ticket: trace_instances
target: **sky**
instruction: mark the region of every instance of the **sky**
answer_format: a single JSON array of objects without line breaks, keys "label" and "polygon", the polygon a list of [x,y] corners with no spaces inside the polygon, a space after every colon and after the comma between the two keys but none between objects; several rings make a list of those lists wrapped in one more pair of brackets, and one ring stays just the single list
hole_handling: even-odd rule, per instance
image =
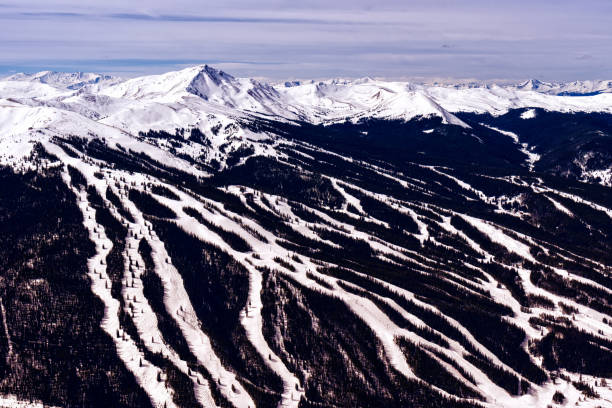
[{"label": "sky", "polygon": [[380,0],[376,1],[354,0],[216,0],[176,0],[172,1],[148,0],[88,0],[0,0],[0,76],[21,72],[35,72],[43,70],[100,72],[126,77],[165,72],[196,64],[207,63],[237,76],[277,79],[295,79],[367,76],[390,79],[445,79],[516,80],[532,78],[554,81],[612,79],[612,0],[455,0]]}]

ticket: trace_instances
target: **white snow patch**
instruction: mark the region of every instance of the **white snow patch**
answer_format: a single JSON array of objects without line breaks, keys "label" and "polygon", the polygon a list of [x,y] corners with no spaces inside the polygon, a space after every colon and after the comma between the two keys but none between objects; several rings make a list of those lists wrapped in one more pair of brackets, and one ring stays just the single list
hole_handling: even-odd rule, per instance
[{"label": "white snow patch", "polygon": [[528,109],[520,114],[521,119],[532,119],[536,117],[536,113],[535,109]]},{"label": "white snow patch", "polygon": [[572,212],[560,203],[547,195],[544,196],[553,204],[555,208],[563,213],[572,217],[574,216]]},{"label": "white snow patch", "polygon": [[60,407],[50,406],[38,401],[28,401],[20,399],[14,395],[0,395],[0,408],[58,408]]}]

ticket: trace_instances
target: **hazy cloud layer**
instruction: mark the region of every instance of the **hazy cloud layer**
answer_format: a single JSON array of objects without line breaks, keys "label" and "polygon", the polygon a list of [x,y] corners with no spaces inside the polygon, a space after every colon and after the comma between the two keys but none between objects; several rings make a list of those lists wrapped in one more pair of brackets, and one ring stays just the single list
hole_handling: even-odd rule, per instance
[{"label": "hazy cloud layer", "polygon": [[310,0],[301,2],[274,0],[249,1],[239,0],[208,2],[186,0],[168,1],[68,1],[26,1],[20,2],[2,2],[0,6],[0,75],[18,71],[59,70],[103,71],[127,76],[164,71],[196,63],[211,63],[235,74],[279,78],[296,78],[338,76],[378,76],[392,78],[420,77],[491,78],[518,79],[532,77],[553,80],[612,78],[612,2],[607,0],[559,1],[516,0],[512,2],[478,0],[450,1],[339,0],[333,1]]}]

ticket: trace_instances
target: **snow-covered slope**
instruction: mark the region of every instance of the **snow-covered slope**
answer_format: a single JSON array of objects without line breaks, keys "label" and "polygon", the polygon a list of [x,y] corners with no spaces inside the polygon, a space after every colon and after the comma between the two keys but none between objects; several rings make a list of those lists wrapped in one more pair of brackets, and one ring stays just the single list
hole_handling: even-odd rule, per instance
[{"label": "snow-covered slope", "polygon": [[604,93],[608,93],[612,92],[612,81],[608,80],[596,80],[574,81],[565,83],[559,82],[545,82],[535,79],[531,79],[513,86],[514,89],[536,91],[542,93],[553,95],[582,96],[586,96]]},{"label": "snow-covered slope", "polygon": [[278,91],[290,102],[296,105],[301,112],[303,117],[312,122],[334,122],[347,120],[356,121],[367,118],[377,118],[407,120],[419,116],[439,116],[443,118],[444,123],[467,126],[429,96],[426,90],[409,83],[377,81],[367,78],[353,81],[343,80],[333,80],[322,82],[314,82],[296,85],[292,84],[277,86]]},{"label": "snow-covered slope", "polygon": [[34,74],[18,73],[5,78],[3,80],[10,81],[35,82],[49,85],[56,88],[64,89],[77,90],[86,86],[104,84],[110,84],[121,81],[120,79],[112,76],[94,73],[89,73],[79,72],[71,73],[48,71],[42,71]]},{"label": "snow-covered slope", "polygon": [[[129,138],[151,130],[174,134],[177,130],[198,131],[207,136],[211,144],[183,154],[206,156],[223,164],[227,156],[219,151],[219,147],[228,145],[230,150],[244,150],[246,140],[261,139],[262,135],[257,135],[240,124],[255,118],[328,124],[349,121],[355,123],[368,118],[407,121],[417,118],[442,118],[442,123],[469,128],[456,114],[462,112],[486,113],[500,115],[517,108],[541,108],[549,111],[570,112],[612,112],[612,93],[605,92],[610,82],[579,82],[568,84],[548,84],[532,81],[517,85],[498,86],[494,85],[444,86],[369,79],[292,82],[272,85],[248,78],[238,78],[207,65],[200,65],[173,72],[124,80],[98,74],[43,72],[35,74],[19,74],[0,80],[0,129],[4,128],[0,138],[15,146],[15,151],[28,152],[27,139],[40,130],[47,134],[64,134],[69,127],[73,135],[84,137],[107,134],[118,141],[117,135]],[[602,93],[585,96],[560,96],[561,91],[583,93],[602,89]]]}]

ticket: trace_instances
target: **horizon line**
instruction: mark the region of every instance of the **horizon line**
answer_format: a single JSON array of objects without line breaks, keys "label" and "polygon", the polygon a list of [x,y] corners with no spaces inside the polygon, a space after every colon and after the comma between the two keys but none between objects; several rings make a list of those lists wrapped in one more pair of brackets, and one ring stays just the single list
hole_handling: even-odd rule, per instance
[{"label": "horizon line", "polygon": [[[492,78],[437,76],[411,75],[399,76],[361,75],[316,76],[312,77],[274,77],[263,75],[234,75],[229,69],[217,67],[224,65],[244,65],[255,66],[278,65],[293,65],[288,63],[271,61],[209,60],[205,61],[196,59],[191,60],[173,59],[134,59],[85,60],[89,63],[84,66],[92,69],[80,69],[75,66],[83,60],[66,60],[58,64],[53,62],[49,65],[28,63],[24,64],[0,64],[0,81],[15,75],[35,75],[43,72],[56,73],[75,73],[104,75],[126,80],[155,75],[162,75],[166,73],[179,71],[200,66],[208,66],[231,75],[237,78],[246,78],[276,82],[290,82],[294,81],[303,82],[334,80],[349,80],[370,79],[379,81],[394,82],[436,83],[449,84],[467,84],[475,82],[482,84],[494,85],[505,84],[518,84],[530,81],[536,81],[546,84],[567,84],[573,82],[600,81],[612,81],[606,78],[595,78],[564,80],[548,80],[538,76],[517,78]],[[107,70],[101,66],[128,65],[135,63],[141,66],[173,67],[173,69],[145,72],[133,69]],[[99,69],[93,68],[93,65],[101,65]]]}]

